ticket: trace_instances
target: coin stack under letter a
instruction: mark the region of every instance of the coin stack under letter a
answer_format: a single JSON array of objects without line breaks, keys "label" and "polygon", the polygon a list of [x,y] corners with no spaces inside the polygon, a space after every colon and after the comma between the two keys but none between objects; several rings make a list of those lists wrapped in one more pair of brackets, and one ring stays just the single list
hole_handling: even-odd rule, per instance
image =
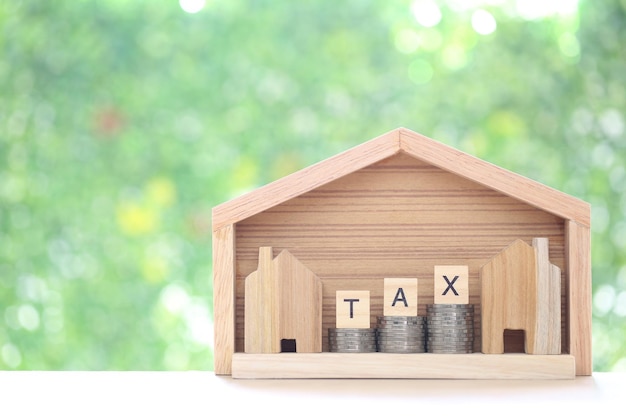
[{"label": "coin stack under letter a", "polygon": [[427,317],[428,333],[426,343],[427,352],[434,353],[472,353],[474,340],[474,306],[470,304],[431,304],[427,306]]},{"label": "coin stack under letter a", "polygon": [[426,317],[422,316],[380,316],[377,318],[378,324],[378,328],[376,329],[378,349],[379,352],[392,353],[425,353]]},{"label": "coin stack under letter a", "polygon": [[375,329],[351,328],[328,328],[329,348],[330,352],[353,353],[376,352],[376,336]]}]

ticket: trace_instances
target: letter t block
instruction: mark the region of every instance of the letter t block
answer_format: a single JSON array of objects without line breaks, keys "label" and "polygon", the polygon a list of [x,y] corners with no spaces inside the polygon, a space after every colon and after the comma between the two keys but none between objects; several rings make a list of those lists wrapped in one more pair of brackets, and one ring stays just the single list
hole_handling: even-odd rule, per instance
[{"label": "letter t block", "polygon": [[336,328],[370,328],[370,291],[336,291]]}]

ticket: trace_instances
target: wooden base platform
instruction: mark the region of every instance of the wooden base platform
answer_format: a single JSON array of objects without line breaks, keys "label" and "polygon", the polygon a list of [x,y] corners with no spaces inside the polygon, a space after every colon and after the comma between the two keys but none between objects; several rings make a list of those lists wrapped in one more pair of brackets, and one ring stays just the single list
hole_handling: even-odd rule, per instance
[{"label": "wooden base platform", "polygon": [[463,354],[435,354],[431,353],[413,354],[369,353],[333,353],[326,352],[309,354],[299,353],[258,354],[234,353],[232,360],[232,377],[237,379],[348,379],[355,378],[378,379],[574,379],[576,375],[575,357],[571,355],[486,354],[479,353]]}]

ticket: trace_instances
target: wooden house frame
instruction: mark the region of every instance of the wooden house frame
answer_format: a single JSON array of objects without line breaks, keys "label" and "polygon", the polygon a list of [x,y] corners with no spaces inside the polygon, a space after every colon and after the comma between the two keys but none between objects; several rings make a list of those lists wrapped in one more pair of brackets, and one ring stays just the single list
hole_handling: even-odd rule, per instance
[{"label": "wooden house frame", "polygon": [[[267,369],[285,369],[269,377],[305,378],[309,377],[450,378],[556,378],[592,375],[591,322],[590,205],[585,202],[535,181],[504,169],[404,128],[398,128],[346,151],[215,207],[213,213],[214,370],[216,374],[245,378],[262,376]],[[372,296],[373,315],[381,311],[383,271],[367,263],[367,257],[392,270],[386,276],[427,276],[437,251],[456,263],[466,262],[470,269],[470,303],[480,304],[479,266],[517,237],[527,241],[540,236],[551,238],[550,258],[562,271],[562,355],[451,355],[419,354],[406,356],[390,354],[336,354],[325,351],[319,354],[277,354],[260,357],[243,353],[243,278],[255,269],[259,246],[272,246],[278,250],[287,249],[318,275],[324,284],[324,330],[332,325],[334,291],[338,289],[374,289]],[[313,243],[322,233],[333,234],[333,226],[342,240],[323,241],[329,245],[345,244],[347,249],[332,248],[339,274],[330,270],[323,258],[331,253],[321,249],[321,243]],[[432,297],[432,288],[420,281],[420,297]],[[380,223],[369,225],[364,223],[380,215]],[[371,362],[382,364],[372,371]],[[374,280],[380,276],[380,290]],[[430,253],[427,245],[437,245]],[[414,240],[403,231],[413,232]],[[389,368],[405,370],[390,373]],[[362,246],[351,249],[355,241]]]}]

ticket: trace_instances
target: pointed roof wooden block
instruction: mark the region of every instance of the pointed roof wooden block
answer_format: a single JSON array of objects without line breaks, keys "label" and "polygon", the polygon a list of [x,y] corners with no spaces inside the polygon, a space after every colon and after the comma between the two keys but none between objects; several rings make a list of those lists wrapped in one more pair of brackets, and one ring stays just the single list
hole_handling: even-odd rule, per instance
[{"label": "pointed roof wooden block", "polygon": [[586,202],[540,183],[492,164],[405,128],[398,128],[376,138],[301,170],[213,208],[213,231],[227,225],[237,223],[270,208],[399,153],[404,153],[429,164],[455,174],[567,220],[571,220],[585,227],[590,227],[590,205]]}]

